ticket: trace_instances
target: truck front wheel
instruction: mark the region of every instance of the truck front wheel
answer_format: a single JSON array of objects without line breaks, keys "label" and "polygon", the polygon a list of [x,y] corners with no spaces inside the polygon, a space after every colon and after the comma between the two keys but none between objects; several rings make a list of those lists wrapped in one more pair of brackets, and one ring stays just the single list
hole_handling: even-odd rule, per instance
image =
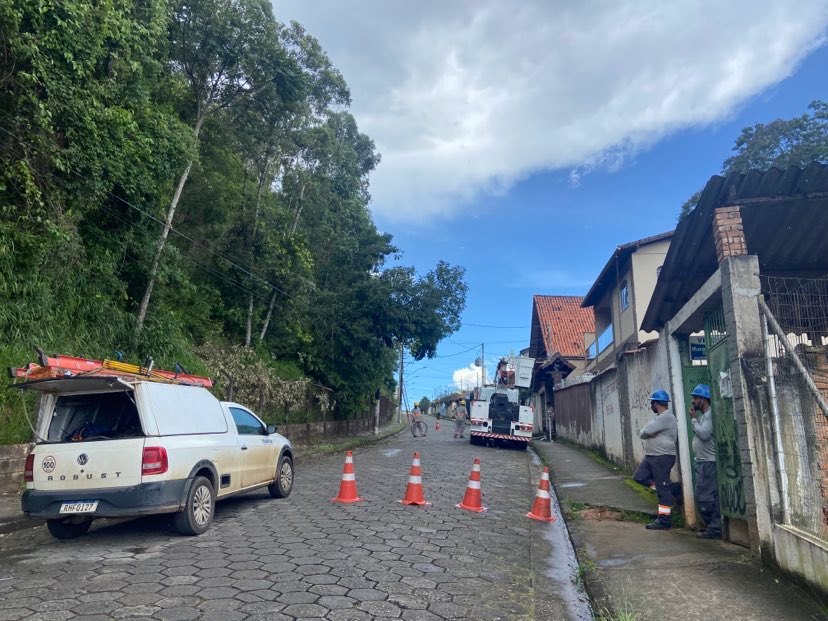
[{"label": "truck front wheel", "polygon": [[207,531],[212,523],[215,510],[215,492],[209,479],[202,476],[196,476],[187,495],[184,510],[174,515],[174,524],[178,532],[184,535],[200,535]]},{"label": "truck front wheel", "polygon": [[272,498],[285,498],[291,494],[294,477],[294,472],[292,459],[288,455],[284,455],[280,458],[276,473],[276,477],[273,483],[268,486],[268,490]]}]

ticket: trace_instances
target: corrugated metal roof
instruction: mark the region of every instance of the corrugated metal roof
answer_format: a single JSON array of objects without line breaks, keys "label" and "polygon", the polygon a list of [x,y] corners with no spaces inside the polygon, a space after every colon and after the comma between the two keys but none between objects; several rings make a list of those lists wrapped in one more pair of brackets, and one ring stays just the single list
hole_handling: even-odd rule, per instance
[{"label": "corrugated metal roof", "polygon": [[577,296],[556,296],[534,295],[533,300],[533,313],[530,343],[530,350],[532,357],[536,357],[544,350],[548,356],[559,354],[564,357],[584,358],[584,334],[594,332],[594,315],[592,309],[582,308],[583,297]]},{"label": "corrugated metal roof", "polygon": [[626,270],[625,262],[638,248],[656,242],[672,238],[673,230],[620,245],[615,250],[588,292],[584,298],[583,306],[590,307],[599,303],[606,290],[613,287],[617,284],[616,261],[622,270]]},{"label": "corrugated metal roof", "polygon": [[676,314],[718,267],[712,225],[715,208],[739,204],[748,253],[758,255],[762,273],[803,273],[826,272],[828,266],[828,166],[814,162],[803,169],[794,166],[784,170],[773,168],[768,170],[711,177],[706,186],[696,207],[677,227],[641,328],[646,331],[659,330]]}]

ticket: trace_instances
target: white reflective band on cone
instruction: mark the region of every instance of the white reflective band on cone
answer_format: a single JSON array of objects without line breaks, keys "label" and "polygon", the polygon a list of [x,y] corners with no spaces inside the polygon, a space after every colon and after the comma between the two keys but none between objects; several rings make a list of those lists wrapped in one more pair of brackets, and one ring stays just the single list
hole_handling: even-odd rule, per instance
[{"label": "white reflective band on cone", "polygon": [[539,498],[549,499],[551,498],[549,492],[545,490],[539,489],[536,494],[536,497]]},{"label": "white reflective band on cone", "polygon": [[549,476],[548,472],[544,472],[543,474],[542,472],[541,480],[549,481]]},{"label": "white reflective band on cone", "polygon": [[422,481],[421,476],[409,476],[408,482],[411,484],[422,484]]},{"label": "white reflective band on cone", "polygon": [[353,473],[343,473],[342,477],[342,481],[355,481],[355,474]]},{"label": "white reflective band on cone", "polygon": [[346,456],[345,463],[353,463],[353,459],[352,456]]},{"label": "white reflective band on cone", "polygon": [[412,465],[415,466],[420,466],[420,460],[421,459],[417,458],[415,460],[414,458]]},{"label": "white reflective band on cone", "polygon": [[480,472],[480,465],[478,464],[474,464],[472,470],[474,472]]},{"label": "white reflective band on cone", "polygon": [[471,489],[480,489],[481,485],[480,481],[469,480],[467,487]]}]

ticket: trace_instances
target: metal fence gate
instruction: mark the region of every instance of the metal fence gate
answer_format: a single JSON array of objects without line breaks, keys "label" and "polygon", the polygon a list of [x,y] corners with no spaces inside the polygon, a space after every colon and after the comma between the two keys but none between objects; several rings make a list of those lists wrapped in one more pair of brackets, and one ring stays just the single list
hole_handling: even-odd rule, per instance
[{"label": "metal fence gate", "polygon": [[761,276],[762,292],[759,302],[765,336],[768,396],[773,424],[775,456],[779,479],[779,488],[784,522],[828,540],[828,279],[828,277],[811,279]]}]

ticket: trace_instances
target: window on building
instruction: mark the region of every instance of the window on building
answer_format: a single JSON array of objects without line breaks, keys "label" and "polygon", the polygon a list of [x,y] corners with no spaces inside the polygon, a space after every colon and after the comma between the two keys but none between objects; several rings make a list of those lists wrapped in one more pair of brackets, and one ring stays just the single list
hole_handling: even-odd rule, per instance
[{"label": "window on building", "polygon": [[628,308],[630,303],[629,296],[629,289],[627,281],[623,281],[621,285],[619,294],[620,298],[620,308],[622,312]]}]

